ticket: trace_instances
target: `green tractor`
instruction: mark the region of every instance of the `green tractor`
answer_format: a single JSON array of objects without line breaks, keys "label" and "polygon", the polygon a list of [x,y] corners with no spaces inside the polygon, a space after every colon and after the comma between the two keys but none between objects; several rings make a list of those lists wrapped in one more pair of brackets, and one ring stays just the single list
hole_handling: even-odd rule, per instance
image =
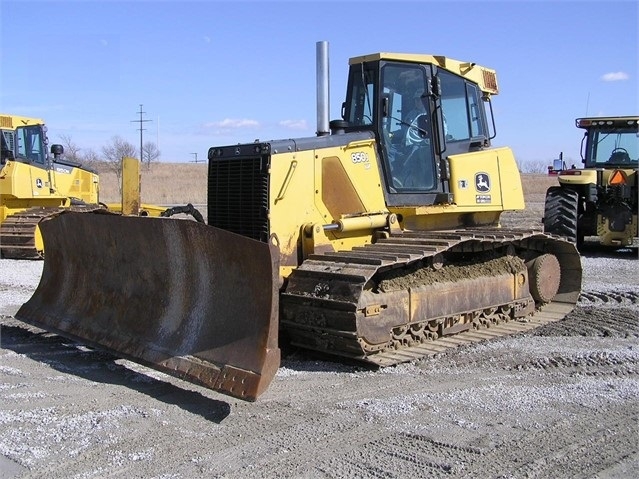
[{"label": "green tractor", "polygon": [[581,148],[583,167],[563,170],[558,175],[559,185],[547,189],[543,222],[544,232],[565,237],[581,248],[586,241],[596,240],[599,245],[619,248],[632,246],[638,235],[638,191],[637,187],[639,147],[639,116],[633,116],[578,118],[575,125],[585,130]]}]

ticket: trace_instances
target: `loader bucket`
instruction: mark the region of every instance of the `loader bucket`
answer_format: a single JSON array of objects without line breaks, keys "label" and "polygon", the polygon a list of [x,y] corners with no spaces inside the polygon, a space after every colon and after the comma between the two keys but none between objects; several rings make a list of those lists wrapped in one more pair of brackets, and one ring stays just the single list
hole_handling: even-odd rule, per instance
[{"label": "loader bucket", "polygon": [[253,401],[266,389],[279,367],[280,351],[278,347],[279,255],[276,247],[194,221],[179,219],[122,216],[104,212],[84,213],[65,212],[40,223],[46,250],[42,277],[34,294],[18,311],[15,318],[41,328],[99,348],[186,380],[243,400]]}]

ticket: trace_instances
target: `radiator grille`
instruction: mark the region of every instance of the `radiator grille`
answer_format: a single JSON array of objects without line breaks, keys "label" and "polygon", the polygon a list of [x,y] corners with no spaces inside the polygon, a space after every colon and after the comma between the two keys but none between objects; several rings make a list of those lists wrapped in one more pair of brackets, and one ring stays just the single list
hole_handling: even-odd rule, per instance
[{"label": "radiator grille", "polygon": [[229,158],[213,159],[209,161],[208,190],[208,224],[235,233],[264,242],[268,241],[269,234],[268,213],[268,155],[248,158]]}]

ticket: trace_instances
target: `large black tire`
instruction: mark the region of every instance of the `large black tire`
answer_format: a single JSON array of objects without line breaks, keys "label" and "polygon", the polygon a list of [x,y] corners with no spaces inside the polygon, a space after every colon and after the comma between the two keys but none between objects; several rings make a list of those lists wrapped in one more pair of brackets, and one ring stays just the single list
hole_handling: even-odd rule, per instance
[{"label": "large black tire", "polygon": [[558,186],[553,186],[548,189],[546,194],[543,224],[545,233],[554,234],[563,237],[578,246],[580,236],[578,230],[579,196],[577,192],[569,189]]}]

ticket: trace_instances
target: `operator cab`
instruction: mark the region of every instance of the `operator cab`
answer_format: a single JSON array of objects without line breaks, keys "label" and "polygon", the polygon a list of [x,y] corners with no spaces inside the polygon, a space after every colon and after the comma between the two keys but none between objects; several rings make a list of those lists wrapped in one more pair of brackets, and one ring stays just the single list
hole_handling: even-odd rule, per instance
[{"label": "operator cab", "polygon": [[34,125],[19,126],[14,129],[1,129],[2,139],[2,164],[8,160],[13,160],[38,166],[45,168],[47,164],[47,152],[46,147],[47,143],[46,128],[39,123]]},{"label": "operator cab", "polygon": [[639,117],[611,117],[607,118],[599,117],[597,118],[581,118],[576,120],[576,126],[585,129],[581,151],[582,160],[586,168],[637,168],[639,155]]},{"label": "operator cab", "polygon": [[347,95],[343,108],[343,118],[347,121],[349,131],[366,129],[374,132],[378,142],[382,176],[384,180],[386,201],[389,206],[438,204],[451,202],[447,159],[449,155],[479,150],[490,146],[490,137],[484,101],[489,101],[489,95],[482,91],[474,78],[467,78],[442,67],[438,62],[457,67],[461,73],[460,65],[467,65],[467,72],[476,66],[440,57],[417,55],[376,54],[351,59]]}]

